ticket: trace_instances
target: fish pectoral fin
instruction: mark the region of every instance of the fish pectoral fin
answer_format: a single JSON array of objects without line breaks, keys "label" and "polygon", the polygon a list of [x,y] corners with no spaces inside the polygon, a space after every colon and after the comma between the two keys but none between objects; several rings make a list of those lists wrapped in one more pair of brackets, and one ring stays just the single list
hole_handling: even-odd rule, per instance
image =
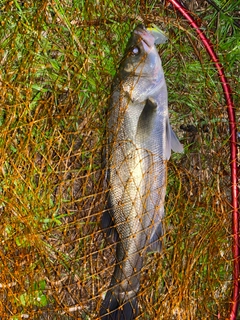
[{"label": "fish pectoral fin", "polygon": [[184,151],[183,146],[178,139],[176,135],[170,126],[171,130],[171,149],[176,152],[182,153]]},{"label": "fish pectoral fin", "polygon": [[156,110],[157,106],[157,103],[153,98],[149,97],[146,101],[145,107],[147,106],[149,109]]},{"label": "fish pectoral fin", "polygon": [[142,111],[138,121],[137,128],[136,137],[139,138],[145,139],[150,136],[153,126],[153,121],[156,116],[157,104],[153,99],[149,98],[148,98]]},{"label": "fish pectoral fin", "polygon": [[169,159],[171,155],[171,150],[174,150],[172,151],[177,152],[182,153],[184,149],[183,150],[183,146],[178,139],[176,135],[172,129],[170,124],[169,121],[169,117],[167,120],[166,129],[167,133],[166,131],[166,158]]}]

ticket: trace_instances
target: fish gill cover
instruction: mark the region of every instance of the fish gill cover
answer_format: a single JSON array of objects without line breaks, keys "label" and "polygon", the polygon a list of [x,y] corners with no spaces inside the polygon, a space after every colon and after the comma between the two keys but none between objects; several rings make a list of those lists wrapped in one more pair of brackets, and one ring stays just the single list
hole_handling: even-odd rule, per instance
[{"label": "fish gill cover", "polygon": [[[184,146],[184,154],[173,153],[168,163],[167,193],[165,203],[164,233],[161,253],[148,252],[142,268],[140,286],[137,294],[139,319],[225,319],[229,315],[232,286],[232,253],[229,152],[229,136],[227,114],[221,87],[214,68],[202,45],[192,30],[167,2],[139,1],[108,1],[16,1],[2,1],[0,8],[1,31],[0,44],[0,80],[1,94],[0,117],[0,152],[1,156],[0,207],[1,220],[0,229],[0,318],[13,320],[30,319],[98,319],[101,306],[109,286],[116,262],[116,241],[108,242],[101,227],[101,220],[106,208],[107,194],[104,150],[106,145],[106,115],[112,82],[131,34],[138,24],[157,25],[168,37],[168,42],[157,46],[161,58],[168,90],[168,104],[171,125]],[[235,1],[216,1],[218,10],[207,2],[193,0],[184,2],[214,44],[232,86],[234,102],[239,101],[239,9]],[[236,109],[238,122],[240,114]]]}]

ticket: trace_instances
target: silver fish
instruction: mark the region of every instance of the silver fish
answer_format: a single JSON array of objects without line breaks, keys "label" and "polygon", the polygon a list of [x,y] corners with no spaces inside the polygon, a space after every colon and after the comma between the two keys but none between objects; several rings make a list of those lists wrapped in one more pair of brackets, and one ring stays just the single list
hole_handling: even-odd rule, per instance
[{"label": "silver fish", "polygon": [[137,295],[140,285],[140,277],[144,256],[147,251],[161,251],[161,239],[163,235],[162,221],[164,216],[164,204],[166,189],[167,162],[171,154],[171,149],[177,152],[183,152],[183,147],[172,130],[169,122],[167,89],[160,57],[155,46],[155,42],[165,42],[164,34],[154,28],[145,29],[141,24],[134,31],[128,43],[126,51],[118,72],[114,80],[107,121],[108,146],[106,158],[107,164],[107,179],[109,187],[107,211],[103,214],[102,225],[105,230],[114,230],[117,243],[116,250],[116,264],[108,292],[101,306],[100,315],[101,319],[134,319],[138,313]]}]

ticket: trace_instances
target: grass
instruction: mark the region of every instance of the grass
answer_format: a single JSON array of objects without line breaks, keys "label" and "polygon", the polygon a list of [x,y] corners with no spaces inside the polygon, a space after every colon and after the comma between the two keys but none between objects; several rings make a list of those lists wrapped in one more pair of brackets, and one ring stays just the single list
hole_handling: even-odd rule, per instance
[{"label": "grass", "polygon": [[[115,250],[105,246],[99,223],[105,200],[101,152],[104,143],[105,115],[112,80],[130,34],[140,17],[146,22],[154,22],[169,34],[169,43],[159,48],[162,59],[169,91],[169,107],[173,126],[185,147],[185,155],[174,154],[169,164],[168,195],[166,201],[166,239],[163,259],[151,259],[147,268],[156,271],[146,273],[140,295],[140,307],[145,319],[212,319],[220,313],[221,317],[228,317],[232,283],[231,228],[229,176],[229,155],[227,113],[221,87],[215,70],[194,32],[169,6],[153,2],[144,4],[139,1],[132,3],[109,1],[26,1],[22,2],[16,0],[1,2],[0,73],[1,101],[0,110],[0,173],[1,253],[0,274],[0,317],[17,320],[26,317],[33,319],[94,319],[111,276]],[[215,1],[223,9],[220,13],[206,2],[194,1],[186,2],[200,19],[202,27],[214,43],[231,85],[236,106],[239,99],[239,29],[234,23],[239,17],[236,1]],[[186,130],[190,125],[194,130]]]}]

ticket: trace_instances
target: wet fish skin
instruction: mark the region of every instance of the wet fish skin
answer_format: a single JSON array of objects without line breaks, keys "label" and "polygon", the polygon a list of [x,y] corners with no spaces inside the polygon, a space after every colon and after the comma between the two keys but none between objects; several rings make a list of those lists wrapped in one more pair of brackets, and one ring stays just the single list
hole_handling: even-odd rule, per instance
[{"label": "wet fish skin", "polygon": [[107,177],[109,188],[107,209],[103,216],[102,223],[104,230],[113,230],[113,236],[117,242],[116,251],[116,265],[109,288],[100,310],[101,319],[105,320],[112,319],[133,319],[138,315],[137,296],[140,285],[140,277],[145,251],[161,251],[161,239],[163,235],[162,220],[164,216],[164,202],[166,190],[166,164],[171,154],[171,149],[178,152],[182,152],[183,148],[173,132],[169,123],[167,93],[167,89],[160,57],[154,44],[156,35],[139,25],[134,31],[128,43],[124,57],[114,81],[108,114],[107,129],[108,134],[107,163]]}]

